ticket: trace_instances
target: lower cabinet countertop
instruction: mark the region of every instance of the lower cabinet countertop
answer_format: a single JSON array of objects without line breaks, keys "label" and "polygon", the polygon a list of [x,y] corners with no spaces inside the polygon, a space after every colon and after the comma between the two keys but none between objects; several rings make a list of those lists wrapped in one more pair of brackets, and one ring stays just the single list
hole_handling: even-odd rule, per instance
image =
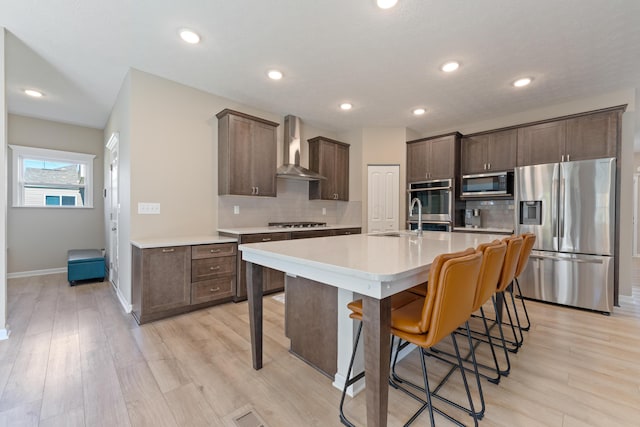
[{"label": "lower cabinet countertop", "polygon": [[453,230],[455,232],[462,232],[475,233],[473,232],[482,233],[487,233],[514,234],[514,229],[502,228],[478,227],[454,227]]},{"label": "lower cabinet countertop", "polygon": [[173,237],[164,237],[148,238],[132,239],[130,242],[132,245],[142,249],[176,246],[185,246],[206,244],[229,243],[233,243],[238,242],[236,238],[214,234],[208,235],[179,236]]}]

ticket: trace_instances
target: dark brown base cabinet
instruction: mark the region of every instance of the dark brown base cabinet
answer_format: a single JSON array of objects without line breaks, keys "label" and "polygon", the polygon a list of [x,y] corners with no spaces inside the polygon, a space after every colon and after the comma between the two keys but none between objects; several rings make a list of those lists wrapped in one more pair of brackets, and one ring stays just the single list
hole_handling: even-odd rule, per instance
[{"label": "dark brown base cabinet", "polygon": [[132,314],[139,324],[202,308],[219,303],[230,301],[235,291],[237,245],[232,243],[140,249],[132,245]]},{"label": "dark brown base cabinet", "polygon": [[[308,238],[335,236],[344,235],[357,234],[361,234],[361,228],[355,227],[353,228],[345,228],[324,230],[320,229],[270,233],[248,234],[237,234],[220,232],[220,234],[236,238],[239,244],[264,242],[271,241]],[[284,291],[285,281],[285,274],[280,271],[267,268],[263,268],[263,294],[279,292]],[[246,262],[241,259],[241,253],[237,258],[237,283],[233,300],[236,302],[246,300],[247,296],[246,273]]]}]

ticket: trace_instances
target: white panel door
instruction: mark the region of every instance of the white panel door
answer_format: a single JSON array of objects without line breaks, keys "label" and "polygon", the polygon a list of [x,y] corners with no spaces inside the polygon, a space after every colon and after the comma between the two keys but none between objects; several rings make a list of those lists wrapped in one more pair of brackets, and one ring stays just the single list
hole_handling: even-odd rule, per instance
[{"label": "white panel door", "polygon": [[379,232],[399,229],[399,180],[400,170],[399,165],[368,165],[368,232]]},{"label": "white panel door", "polygon": [[118,273],[119,261],[119,233],[118,229],[120,204],[119,199],[119,133],[113,133],[106,147],[110,150],[110,167],[109,174],[110,188],[107,207],[110,219],[109,248],[109,279],[113,286],[118,290],[119,286],[119,277]]}]

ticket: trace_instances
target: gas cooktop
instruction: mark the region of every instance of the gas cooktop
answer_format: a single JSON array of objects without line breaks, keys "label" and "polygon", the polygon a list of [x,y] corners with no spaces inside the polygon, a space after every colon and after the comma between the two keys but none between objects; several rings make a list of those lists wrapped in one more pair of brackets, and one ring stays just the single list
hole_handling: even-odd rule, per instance
[{"label": "gas cooktop", "polygon": [[302,221],[298,222],[271,222],[267,225],[270,227],[287,228],[309,228],[322,227],[326,226],[326,222],[307,222]]}]

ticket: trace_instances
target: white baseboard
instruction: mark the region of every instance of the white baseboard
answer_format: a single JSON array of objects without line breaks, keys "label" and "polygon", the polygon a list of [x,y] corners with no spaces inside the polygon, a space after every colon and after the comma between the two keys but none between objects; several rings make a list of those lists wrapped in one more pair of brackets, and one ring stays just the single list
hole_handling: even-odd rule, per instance
[{"label": "white baseboard", "polygon": [[131,313],[132,309],[132,305],[128,303],[122,294],[119,288],[117,288],[113,282],[110,282],[114,291],[115,291],[116,295],[117,296],[119,301],[124,309],[126,313]]},{"label": "white baseboard", "polygon": [[36,270],[20,272],[8,273],[6,277],[10,279],[13,278],[17,278],[37,276],[47,275],[54,274],[63,273],[67,273],[67,267],[62,267],[60,268],[54,268],[50,269]]},{"label": "white baseboard", "polygon": [[8,339],[10,334],[10,330],[7,328],[3,328],[5,329],[0,329],[0,340],[4,340]]}]

